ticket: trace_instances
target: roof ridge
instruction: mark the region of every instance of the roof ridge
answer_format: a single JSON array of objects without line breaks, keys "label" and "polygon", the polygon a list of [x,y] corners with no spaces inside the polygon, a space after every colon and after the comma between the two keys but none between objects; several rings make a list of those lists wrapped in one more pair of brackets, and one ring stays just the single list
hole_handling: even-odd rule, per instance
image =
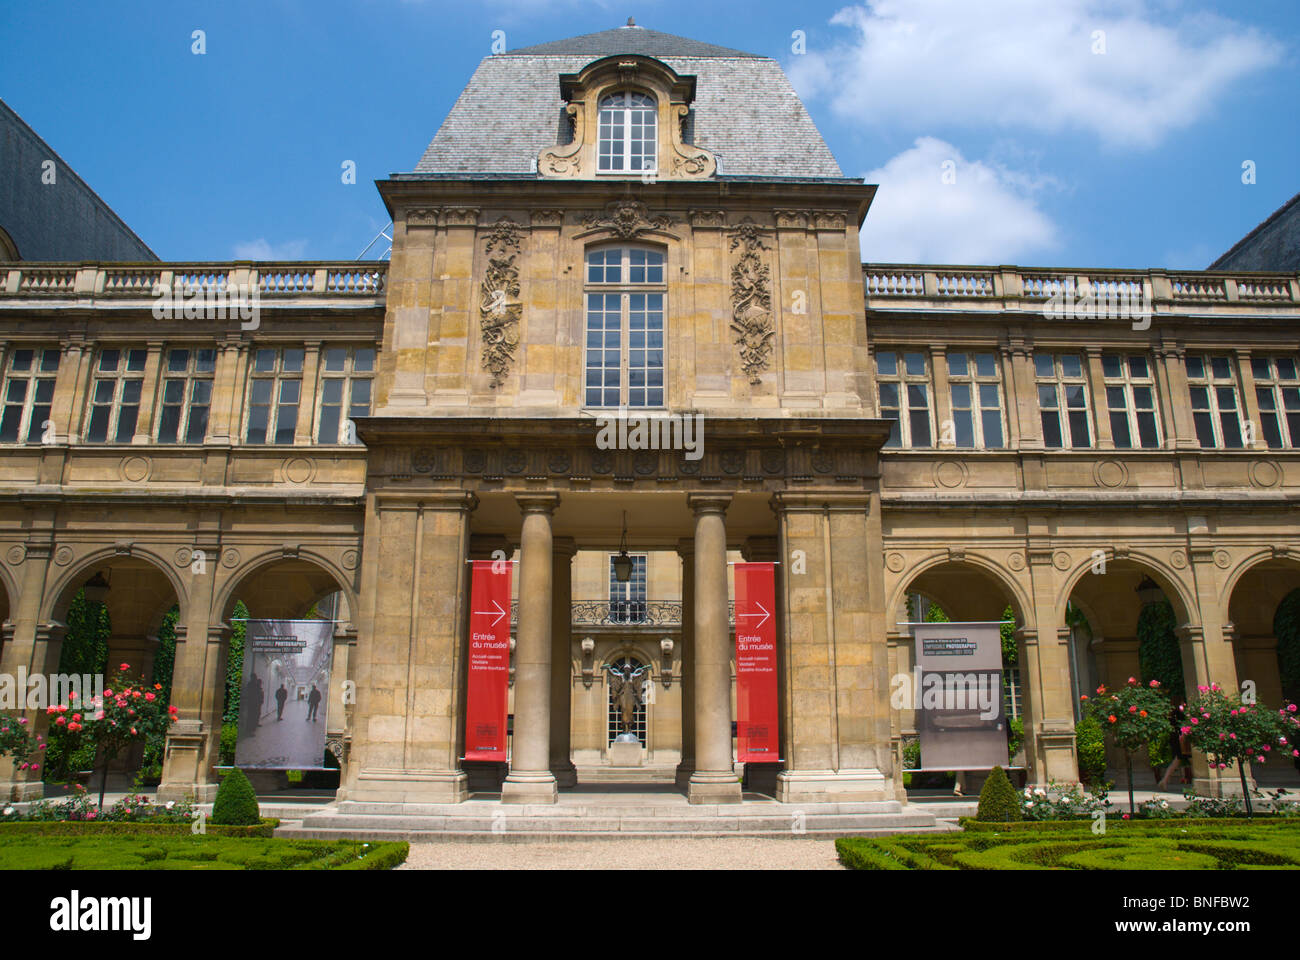
[{"label": "roof ridge", "polygon": [[1277,220],[1294,205],[1300,202],[1300,193],[1297,193],[1284,203],[1239,240],[1228,250],[1206,268],[1210,270],[1219,269],[1219,265],[1263,230]]},{"label": "roof ridge", "polygon": [[663,49],[643,54],[651,56],[691,56],[686,50],[697,50],[696,56],[710,58],[773,59],[768,57],[639,26],[624,26],[536,44],[495,55],[500,56],[591,55],[597,56],[621,53],[640,53],[650,48],[679,47],[682,51]]}]

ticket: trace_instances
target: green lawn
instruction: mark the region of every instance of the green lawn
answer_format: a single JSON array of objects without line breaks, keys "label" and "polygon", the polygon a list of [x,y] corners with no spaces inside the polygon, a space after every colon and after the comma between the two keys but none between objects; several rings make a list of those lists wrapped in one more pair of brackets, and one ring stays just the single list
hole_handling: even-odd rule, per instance
[{"label": "green lawn", "polygon": [[405,861],[409,848],[407,843],[389,842],[364,844],[357,841],[335,841],[250,837],[138,834],[41,835],[0,831],[0,870],[176,870],[391,869]]},{"label": "green lawn", "polygon": [[1184,820],[1124,822],[1111,818],[1103,835],[1093,834],[1091,820],[1009,824],[966,823],[964,832],[930,836],[898,836],[875,838],[843,838],[835,841],[840,860],[849,868],[867,870],[1006,870],[1063,869],[1088,870],[1169,870],[1300,869],[1300,820]]}]

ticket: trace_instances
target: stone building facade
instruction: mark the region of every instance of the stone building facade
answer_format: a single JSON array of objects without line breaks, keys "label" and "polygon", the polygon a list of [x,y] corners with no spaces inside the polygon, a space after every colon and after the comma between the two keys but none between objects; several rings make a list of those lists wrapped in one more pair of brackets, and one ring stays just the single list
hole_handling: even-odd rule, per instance
[{"label": "stone building facade", "polygon": [[[1300,580],[1300,279],[1298,275],[861,264],[857,237],[876,188],[843,175],[774,60],[630,27],[485,59],[415,170],[378,183],[395,225],[391,263],[9,263],[0,268],[0,341],[6,406],[0,417],[0,562],[4,631],[0,670],[54,671],[70,598],[96,574],[108,581],[114,657],[148,664],[163,614],[180,606],[173,699],[182,715],[168,740],[160,796],[213,796],[231,610],[242,599],[254,617],[301,617],[325,596],[339,596],[335,680],[327,711],[332,747],[344,763],[340,799],[455,803],[487,783],[508,801],[540,802],[608,765],[607,667],[627,657],[654,668],[643,764],[703,803],[740,799],[734,755],[729,561],[776,560],[782,762],[769,789],[787,802],[902,799],[901,744],[916,732],[913,716],[890,707],[891,678],[912,665],[905,597],[927,596],[958,621],[1015,617],[1030,781],[1075,780],[1074,705],[1081,685],[1134,673],[1140,590],[1150,580],[1174,605],[1188,682],[1255,680],[1266,703],[1280,697],[1272,613]],[[512,764],[498,773],[463,763],[469,564],[497,555],[516,559]],[[702,453],[602,446],[601,419],[620,414],[702,417]],[[160,290],[208,294],[195,315],[156,316]],[[609,558],[624,544],[646,564],[630,584],[610,583]],[[28,797],[38,784],[6,768],[2,792]],[[1071,603],[1093,627],[1084,650],[1066,622]],[[1213,771],[1197,766],[1202,787],[1217,789]]]}]

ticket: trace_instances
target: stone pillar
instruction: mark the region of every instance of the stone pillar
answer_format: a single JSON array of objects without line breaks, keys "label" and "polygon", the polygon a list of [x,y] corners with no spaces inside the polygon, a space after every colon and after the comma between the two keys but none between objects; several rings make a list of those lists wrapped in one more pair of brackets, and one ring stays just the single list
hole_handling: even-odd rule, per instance
[{"label": "stone pillar", "polygon": [[777,777],[777,799],[783,802],[863,802],[895,800],[889,702],[888,645],[885,628],[883,560],[878,496],[861,491],[850,494],[822,493],[784,493],[774,496],[783,561],[791,565],[779,580],[782,595],[779,654],[787,681],[782,706],[782,751],[786,767]]},{"label": "stone pillar", "polygon": [[[10,618],[0,650],[0,672],[15,678],[21,669],[28,675],[54,673],[57,669],[60,646],[53,624],[39,622],[52,550],[52,543],[46,542],[29,542],[24,546],[23,559],[16,573],[19,580],[17,595],[10,598]],[[43,794],[42,773],[38,770],[19,770],[11,758],[3,757],[0,761],[0,800],[28,801],[40,798]],[[26,717],[32,733],[45,735],[47,726],[44,710],[13,710],[8,715]],[[25,696],[26,690],[16,687],[17,696]]]},{"label": "stone pillar", "polygon": [[352,753],[340,799],[398,803],[455,803],[467,799],[467,776],[460,766],[464,713],[464,685],[470,580],[469,553],[469,516],[478,499],[460,489],[369,495],[367,509],[357,644],[354,657],[357,699],[354,715]]},{"label": "stone pillar", "polygon": [[572,537],[553,538],[552,620],[551,630],[550,769],[560,787],[577,786],[577,772],[571,756],[572,643],[571,639],[572,561],[577,549]]},{"label": "stone pillar", "polygon": [[691,803],[739,802],[742,793],[733,766],[730,699],[731,695],[729,603],[726,532],[724,519],[730,496],[690,495],[687,502],[695,515],[694,609],[695,643],[695,769],[689,780],[688,798]]},{"label": "stone pillar", "polygon": [[1033,588],[1033,610],[1022,612],[1027,621],[1015,632],[1018,645],[1023,704],[1027,782],[1046,787],[1050,779],[1065,783],[1078,781],[1078,767],[1074,736],[1074,710],[1068,626],[1056,620],[1057,599],[1065,578],[1053,563],[1055,556],[1052,549],[1031,549],[1027,551]]},{"label": "stone pillar", "polygon": [[683,539],[678,542],[677,550],[682,562],[681,596],[682,602],[678,681],[680,686],[681,718],[681,758],[675,774],[675,783],[685,790],[695,769],[695,698],[696,673],[695,606],[695,571],[694,540]]},{"label": "stone pillar", "polygon": [[214,800],[218,784],[213,768],[219,757],[229,626],[220,620],[221,612],[212,610],[217,572],[222,569],[219,564],[220,548],[215,536],[211,534],[200,539],[194,550],[203,552],[208,559],[201,573],[188,568],[186,594],[175,629],[176,637],[171,703],[176,706],[178,719],[168,731],[158,796],[159,801],[180,800],[191,795],[198,803]]},{"label": "stone pillar", "polygon": [[550,769],[551,695],[553,555],[554,549],[550,520],[560,497],[554,494],[516,497],[523,516],[520,552],[519,620],[517,629],[515,659],[515,702],[511,769],[502,788],[502,803],[554,803],[557,798],[557,781]]}]

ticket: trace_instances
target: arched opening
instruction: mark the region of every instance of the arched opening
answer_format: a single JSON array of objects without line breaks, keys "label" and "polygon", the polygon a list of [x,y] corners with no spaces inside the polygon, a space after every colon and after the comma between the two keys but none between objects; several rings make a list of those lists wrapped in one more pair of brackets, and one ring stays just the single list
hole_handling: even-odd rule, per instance
[{"label": "arched opening", "polygon": [[[1023,611],[1026,603],[1019,591],[992,568],[966,561],[948,561],[931,566],[915,576],[899,596],[895,611],[896,630],[910,635],[909,623],[962,622],[999,622],[1002,652],[1003,694],[1007,739],[1007,756],[1003,766],[1014,780],[1023,782],[1027,776],[1028,757],[1025,739],[1027,705],[1020,677],[1023,644],[1017,630],[1025,624]],[[923,762],[916,709],[900,710],[899,730],[905,788],[915,797],[934,791],[971,793],[978,790],[983,774],[917,770]],[[916,661],[911,636],[897,644],[897,676],[911,676]]]},{"label": "arched opening", "polygon": [[[1239,681],[1244,690],[1252,690],[1259,704],[1275,708],[1286,702],[1300,702],[1300,564],[1288,558],[1270,557],[1249,566],[1232,585],[1228,606],[1233,653]],[[1252,762],[1251,772],[1257,784],[1266,787],[1284,786],[1292,790],[1300,781],[1300,760],[1279,753],[1264,763]]]},{"label": "arched opening", "polygon": [[621,90],[603,95],[599,101],[598,168],[599,173],[637,173],[654,171],[657,166],[657,104],[653,95],[637,90]]},{"label": "arched opening", "polygon": [[[1092,695],[1098,686],[1120,687],[1132,676],[1144,683],[1157,679],[1170,695],[1172,706],[1185,702],[1189,658],[1179,629],[1188,623],[1188,607],[1184,595],[1166,572],[1134,558],[1114,558],[1086,567],[1072,586],[1065,615],[1070,628],[1076,673],[1076,743],[1081,781],[1095,783],[1110,780],[1127,787],[1126,761],[1122,751],[1109,744],[1099,724],[1080,715],[1079,696]],[[1173,742],[1168,736],[1155,739],[1133,759],[1134,783],[1137,789],[1154,789],[1176,755]],[[1190,769],[1180,766],[1178,773],[1190,777]],[[1177,790],[1181,784],[1171,781],[1168,789]]]},{"label": "arched opening", "polygon": [[[259,793],[314,791],[328,794],[338,789],[350,730],[352,700],[346,683],[351,677],[351,651],[356,635],[352,620],[355,601],[349,585],[323,561],[301,557],[277,557],[249,564],[225,585],[217,602],[222,622],[228,624],[218,766],[241,765]],[[300,769],[287,769],[264,739],[275,738],[297,745],[301,736],[315,742],[324,730],[324,745],[319,760]],[[310,621],[321,626],[295,625],[294,621]],[[251,632],[250,621],[260,621]]]},{"label": "arched opening", "polygon": [[[176,635],[175,629],[183,602],[179,584],[161,559],[137,553],[102,552],[76,564],[55,585],[45,619],[53,625],[44,671],[65,676],[103,678],[92,682],[109,686],[125,664],[130,679],[142,678],[150,686],[156,685],[163,706],[170,704]],[[131,744],[112,758],[97,753],[92,740],[70,736],[58,727],[49,729],[43,776],[47,786],[91,782],[93,770],[100,771],[92,782],[114,792],[154,788],[160,780],[165,743],[165,733]]]}]

